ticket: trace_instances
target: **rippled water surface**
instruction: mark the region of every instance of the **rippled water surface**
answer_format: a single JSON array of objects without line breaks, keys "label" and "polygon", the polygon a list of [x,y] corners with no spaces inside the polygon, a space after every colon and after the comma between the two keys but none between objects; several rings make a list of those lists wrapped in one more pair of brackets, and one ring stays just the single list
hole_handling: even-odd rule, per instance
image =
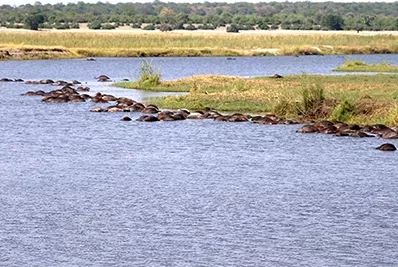
[{"label": "rippled water surface", "polygon": [[[38,97],[24,97],[19,95],[29,90],[53,90],[51,85],[34,86],[17,83],[0,83],[1,142],[0,152],[0,266],[398,266],[398,177],[397,152],[381,152],[373,148],[386,141],[377,138],[361,139],[316,135],[295,134],[298,125],[258,125],[247,123],[226,123],[207,120],[146,123],[120,121],[121,114],[93,113],[89,112],[94,103],[43,104]],[[244,58],[228,61],[224,58],[159,58],[152,61],[167,79],[202,73],[212,73],[247,76],[294,73],[294,69],[311,73],[330,73],[331,69],[344,62],[344,57],[288,57]],[[93,90],[144,99],[149,95],[136,91],[125,91],[94,82],[93,76],[106,74],[117,80],[133,76],[140,63],[139,59],[100,59],[94,63],[81,60],[0,62],[0,77],[31,79],[77,79],[87,83]],[[398,61],[397,55],[365,56],[369,62],[385,60]],[[315,67],[309,71],[308,61]]]}]

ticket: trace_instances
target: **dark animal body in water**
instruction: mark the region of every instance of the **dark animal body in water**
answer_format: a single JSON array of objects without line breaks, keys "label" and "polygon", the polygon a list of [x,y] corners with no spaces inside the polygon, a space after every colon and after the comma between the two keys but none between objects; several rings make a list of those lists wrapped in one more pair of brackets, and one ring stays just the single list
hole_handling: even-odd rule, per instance
[{"label": "dark animal body in water", "polygon": [[125,121],[130,121],[133,120],[129,117],[127,116],[125,116],[120,120]]},{"label": "dark animal body in water", "polygon": [[1,77],[0,82],[23,82],[23,80],[18,78],[18,79],[3,78],[2,79]]},{"label": "dark animal body in water", "polygon": [[396,147],[392,144],[388,143],[385,143],[375,149],[377,149],[383,151],[396,151]]},{"label": "dark animal body in water", "polygon": [[101,82],[106,82],[110,81],[110,78],[108,76],[104,75],[100,75],[100,76],[94,78]]},{"label": "dark animal body in water", "polygon": [[275,74],[272,76],[271,77],[271,78],[275,78],[280,79],[278,78],[283,78],[283,76],[279,74],[275,73],[277,74]]},{"label": "dark animal body in water", "polygon": [[[80,87],[75,89],[69,84],[60,89],[47,92],[41,90],[37,91],[28,91],[23,95],[30,96],[43,96],[42,101],[54,103],[79,102],[84,102],[90,98],[92,102],[101,103],[115,102],[107,107],[94,107],[89,111],[96,112],[140,112],[144,114],[135,120],[138,121],[148,122],[165,121],[174,121],[190,119],[212,119],[216,122],[251,122],[254,124],[266,124],[270,125],[277,124],[298,124],[306,121],[288,120],[273,114],[268,114],[264,116],[258,115],[254,116],[240,113],[226,114],[222,114],[210,108],[192,112],[186,109],[182,109],[175,111],[162,111],[156,105],[150,104],[146,105],[135,101],[126,97],[117,97],[97,92],[93,97],[86,94],[79,94],[78,90],[84,91],[88,89]],[[298,133],[314,133],[333,134],[336,136],[348,136],[360,138],[371,137],[376,136],[387,139],[398,139],[398,127],[391,128],[382,124],[368,125],[362,126],[355,124],[348,125],[347,123],[324,120],[319,121],[310,121],[297,130]],[[397,150],[393,144],[384,144],[376,148],[379,150],[386,151],[392,151]],[[131,117],[125,116],[120,119],[123,121],[131,121]],[[44,80],[44,84],[51,84],[53,80]],[[158,114],[156,115],[146,115],[148,114]]]}]

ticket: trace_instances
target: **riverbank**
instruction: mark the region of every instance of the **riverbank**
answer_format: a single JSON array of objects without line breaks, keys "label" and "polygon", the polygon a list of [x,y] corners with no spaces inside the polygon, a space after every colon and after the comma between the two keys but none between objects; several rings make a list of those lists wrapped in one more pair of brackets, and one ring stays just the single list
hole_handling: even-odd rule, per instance
[{"label": "riverbank", "polygon": [[[14,55],[11,51],[18,50],[40,49],[47,52],[42,54],[43,58],[65,58],[65,55],[50,52],[55,49],[62,49],[70,57],[154,57],[177,56],[257,56],[280,55],[313,55],[398,53],[398,35],[389,34],[367,35],[344,32],[340,34],[336,32],[292,34],[287,34],[282,31],[278,34],[274,32],[268,33],[237,34],[220,32],[210,33],[206,32],[202,33],[160,32],[132,31],[125,32],[121,31],[93,31],[89,32],[69,31],[64,32],[56,31],[41,31],[35,32],[23,30],[19,31],[0,31],[0,59],[32,59],[32,53]],[[40,58],[40,54],[33,57]]]},{"label": "riverbank", "polygon": [[151,99],[151,102],[163,108],[177,109],[186,108],[191,110],[202,109],[208,107],[219,111],[232,112],[271,113],[293,119],[301,119],[305,118],[317,120],[328,119],[360,124],[374,124],[381,123],[395,126],[398,122],[398,92],[396,86],[398,79],[398,75],[381,75],[346,75],[342,76],[310,75],[294,75],[281,78],[262,77],[256,78],[245,78],[226,76],[195,76],[173,81],[162,81],[157,85],[144,84],[143,86],[136,82],[122,82],[114,85],[126,88],[137,88],[155,91],[165,91],[188,92],[187,95]]}]

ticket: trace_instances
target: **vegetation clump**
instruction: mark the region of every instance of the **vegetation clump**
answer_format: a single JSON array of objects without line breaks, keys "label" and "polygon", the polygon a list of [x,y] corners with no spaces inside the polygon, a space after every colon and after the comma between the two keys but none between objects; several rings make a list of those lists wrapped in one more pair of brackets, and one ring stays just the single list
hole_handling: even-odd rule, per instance
[{"label": "vegetation clump", "polygon": [[299,109],[299,114],[304,116],[305,117],[319,117],[319,116],[322,111],[322,107],[324,103],[325,98],[324,89],[318,84],[302,84],[302,94],[301,92],[302,100],[302,104]]},{"label": "vegetation clump", "polygon": [[347,100],[343,100],[342,102],[335,107],[333,111],[331,116],[331,120],[344,122],[349,121],[354,114],[355,116],[356,109],[355,105],[350,102]]},{"label": "vegetation clump", "polygon": [[152,31],[156,29],[155,25],[151,24],[145,26],[144,25],[143,30],[147,30]]},{"label": "vegetation clump", "polygon": [[160,84],[161,79],[161,75],[159,71],[154,69],[153,65],[148,61],[146,60],[142,60],[140,68],[139,77],[138,83],[140,87],[145,87],[156,86]]},{"label": "vegetation clump", "polygon": [[398,91],[396,84],[398,80],[398,75],[381,75],[298,75],[286,76],[282,79],[275,79],[268,77],[246,78],[223,76],[196,76],[173,81],[161,81],[155,86],[140,86],[138,82],[126,82],[115,84],[127,88],[140,88],[145,90],[187,92],[183,95],[152,99],[151,102],[165,108],[180,109],[178,108],[199,109],[210,107],[221,111],[261,113],[270,112],[280,116],[301,119],[306,118],[318,120],[323,119],[331,119],[350,123],[367,124],[383,123],[391,125],[397,121]]},{"label": "vegetation clump", "polygon": [[385,62],[384,62],[377,64],[367,64],[363,61],[357,60],[347,60],[344,64],[336,68],[334,71],[355,72],[398,72],[398,66],[391,65],[391,63]]},{"label": "vegetation clump", "polygon": [[232,24],[226,28],[226,31],[232,33],[239,33],[239,29],[238,25],[234,24]]}]

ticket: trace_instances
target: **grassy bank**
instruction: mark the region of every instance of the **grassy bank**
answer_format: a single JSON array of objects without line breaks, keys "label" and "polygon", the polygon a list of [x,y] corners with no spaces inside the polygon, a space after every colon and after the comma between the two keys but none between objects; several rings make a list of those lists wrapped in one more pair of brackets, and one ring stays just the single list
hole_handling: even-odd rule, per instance
[{"label": "grassy bank", "polygon": [[0,60],[9,60],[22,59],[26,60],[30,59],[34,60],[35,59],[66,59],[79,57],[79,55],[67,49],[60,47],[46,47],[24,46],[17,46],[13,45],[11,46],[0,46]]},{"label": "grassy bank", "polygon": [[365,62],[357,60],[348,60],[342,65],[336,68],[334,71],[355,72],[389,72],[398,73],[398,66],[394,66],[387,62],[383,62],[379,64],[366,64]]},{"label": "grassy bank", "polygon": [[[182,91],[190,93],[182,96],[171,96],[150,101],[162,107],[171,109],[186,108],[193,110],[210,107],[220,111],[229,112],[242,112],[257,113],[270,112],[291,118],[331,119],[353,123],[365,124],[384,123],[390,125],[398,125],[398,89],[396,85],[398,81],[398,75],[352,75],[338,76],[300,75],[288,76],[282,79],[277,79],[265,77],[253,78],[248,79],[244,78],[224,76],[196,76],[174,81],[163,81],[154,86],[147,85],[141,88],[157,91]],[[126,88],[130,87],[135,88],[137,84],[127,82],[118,85]]]},{"label": "grassy bank", "polygon": [[0,45],[2,50],[13,49],[22,49],[26,47],[38,47],[44,49],[49,49],[61,47],[76,57],[100,57],[104,56],[127,57],[166,56],[245,56],[268,55],[296,55],[319,54],[360,54],[383,53],[398,53],[398,35],[387,35],[365,36],[350,34],[307,34],[303,35],[253,34],[206,34],[194,33],[196,34],[170,32],[164,33],[151,33],[93,32],[30,32],[26,31],[16,32],[6,32],[0,32]]}]

